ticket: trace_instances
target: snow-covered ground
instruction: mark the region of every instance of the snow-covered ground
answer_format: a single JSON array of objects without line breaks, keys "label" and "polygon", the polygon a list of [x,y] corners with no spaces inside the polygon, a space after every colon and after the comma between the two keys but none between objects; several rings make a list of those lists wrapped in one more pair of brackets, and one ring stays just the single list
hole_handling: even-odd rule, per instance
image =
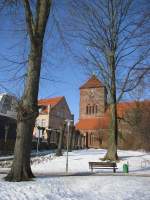
[{"label": "snow-covered ground", "polygon": [[[38,158],[33,159],[32,169],[35,174],[38,177],[32,181],[26,182],[13,183],[5,182],[2,178],[6,175],[2,174],[0,176],[0,200],[41,200],[39,199],[46,200],[150,200],[150,153],[146,153],[141,151],[118,151],[119,156],[121,160],[118,164],[117,162],[118,169],[116,174],[112,173],[112,170],[95,170],[95,174],[91,174],[89,170],[88,163],[90,161],[99,161],[99,158],[102,158],[106,152],[105,150],[101,149],[97,150],[93,149],[87,150],[80,150],[69,153],[69,174],[67,177],[65,173],[66,155],[57,158],[53,155],[48,155]],[[129,174],[123,174],[122,172],[123,164],[129,162]]]}]

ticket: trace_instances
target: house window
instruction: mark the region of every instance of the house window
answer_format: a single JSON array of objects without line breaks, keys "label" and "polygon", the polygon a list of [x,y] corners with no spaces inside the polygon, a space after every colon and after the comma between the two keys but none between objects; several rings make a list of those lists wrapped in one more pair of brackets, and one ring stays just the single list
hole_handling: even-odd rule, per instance
[{"label": "house window", "polygon": [[46,120],[44,119],[41,120],[41,125],[42,127],[46,127]]}]

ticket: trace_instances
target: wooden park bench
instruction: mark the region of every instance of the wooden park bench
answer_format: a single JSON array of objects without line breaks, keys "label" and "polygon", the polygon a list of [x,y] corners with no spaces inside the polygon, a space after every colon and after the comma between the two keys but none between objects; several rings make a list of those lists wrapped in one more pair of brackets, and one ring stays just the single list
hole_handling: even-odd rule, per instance
[{"label": "wooden park bench", "polygon": [[93,169],[113,169],[114,174],[116,171],[117,168],[118,170],[116,163],[112,162],[89,162],[89,170],[90,168],[93,173]]}]

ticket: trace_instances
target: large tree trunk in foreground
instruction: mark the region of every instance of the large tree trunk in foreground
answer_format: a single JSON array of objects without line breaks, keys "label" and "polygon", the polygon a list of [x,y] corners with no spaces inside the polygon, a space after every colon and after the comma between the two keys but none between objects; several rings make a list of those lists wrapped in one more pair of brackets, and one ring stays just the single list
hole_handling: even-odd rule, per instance
[{"label": "large tree trunk in foreground", "polygon": [[36,7],[32,14],[32,7],[29,0],[23,0],[24,5],[25,13],[27,27],[27,31],[29,35],[30,43],[30,52],[28,61],[28,65],[26,82],[23,96],[20,102],[18,107],[17,124],[17,135],[14,154],[14,160],[11,169],[10,173],[7,175],[6,180],[13,181],[19,181],[28,180],[34,176],[31,170],[30,163],[30,154],[32,143],[32,136],[36,118],[38,115],[38,109],[37,104],[39,85],[41,65],[42,56],[43,42],[46,26],[48,19],[50,11],[51,4],[51,0],[38,0],[36,3]]},{"label": "large tree trunk in foreground", "polygon": [[[34,177],[30,166],[30,153],[32,137],[32,134],[28,134],[32,132],[32,129],[33,131],[32,124],[29,122],[19,122],[17,128],[17,137],[15,146],[14,159],[12,167],[10,173],[7,175],[6,180],[12,181],[16,181],[27,180]],[[28,123],[28,128],[27,126]]]},{"label": "large tree trunk in foreground", "polygon": [[39,84],[40,68],[41,62],[42,48],[40,44],[38,46],[34,47],[32,47],[29,59],[29,63],[28,70],[26,85],[24,94],[20,103],[18,107],[17,126],[17,135],[14,154],[14,159],[12,167],[10,172],[6,178],[6,180],[15,181],[28,180],[28,179],[33,177],[33,176],[30,165],[30,154],[32,143],[32,135],[35,122],[37,115],[38,117],[38,112],[37,101]]}]

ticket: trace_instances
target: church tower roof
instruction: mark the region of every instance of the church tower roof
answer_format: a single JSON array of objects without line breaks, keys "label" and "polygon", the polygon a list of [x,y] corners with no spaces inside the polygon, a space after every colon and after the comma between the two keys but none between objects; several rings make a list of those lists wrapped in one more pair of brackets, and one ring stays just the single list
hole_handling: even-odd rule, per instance
[{"label": "church tower roof", "polygon": [[85,83],[80,87],[80,89],[93,88],[95,88],[104,87],[104,86],[100,80],[94,75],[92,75],[92,77]]}]

